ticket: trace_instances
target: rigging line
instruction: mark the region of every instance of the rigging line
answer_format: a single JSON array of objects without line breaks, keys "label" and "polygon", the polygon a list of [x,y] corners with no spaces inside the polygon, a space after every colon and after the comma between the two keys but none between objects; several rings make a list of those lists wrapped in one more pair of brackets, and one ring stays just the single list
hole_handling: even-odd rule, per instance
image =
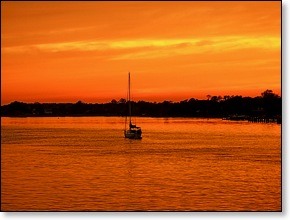
[{"label": "rigging line", "polygon": [[131,123],[131,113],[132,115],[131,108],[131,94],[130,87],[131,89],[130,80],[130,71],[128,75],[129,76],[128,79],[129,93],[129,115],[130,125]]},{"label": "rigging line", "polygon": [[[135,124],[136,126],[137,122],[137,118],[136,109],[136,105],[137,103],[132,101],[132,103],[131,107],[132,105],[132,112],[133,120],[133,124]],[[134,100],[133,95],[131,95],[131,99],[133,100],[133,98]]]},{"label": "rigging line", "polygon": [[128,102],[129,98],[129,81],[127,85],[126,88],[127,86],[126,90],[127,92],[126,91],[127,96],[126,94],[125,110],[125,129],[126,131],[127,123],[127,116],[128,110],[129,100]]}]

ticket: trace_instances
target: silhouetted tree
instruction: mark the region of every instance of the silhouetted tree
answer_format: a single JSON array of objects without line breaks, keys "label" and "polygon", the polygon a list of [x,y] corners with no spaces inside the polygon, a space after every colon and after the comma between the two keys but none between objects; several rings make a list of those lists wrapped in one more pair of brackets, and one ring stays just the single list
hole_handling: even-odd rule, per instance
[{"label": "silhouetted tree", "polygon": [[111,103],[113,104],[117,104],[117,101],[114,99],[112,99]]},{"label": "silhouetted tree", "polygon": [[274,117],[281,114],[282,112],[282,101],[280,97],[271,90],[268,90],[267,88],[267,90],[262,93],[261,92],[263,103],[263,108],[266,116],[269,117]]},{"label": "silhouetted tree", "polygon": [[117,102],[120,103],[126,103],[126,99],[122,98]]},{"label": "silhouetted tree", "polygon": [[212,96],[211,99],[211,101],[216,102],[218,101],[218,97],[216,96]]},{"label": "silhouetted tree", "polygon": [[225,98],[224,99],[225,101],[229,99],[230,97],[231,96],[227,95],[223,97]]},{"label": "silhouetted tree", "polygon": [[262,98],[267,99],[276,98],[280,97],[276,94],[274,94],[272,90],[268,90],[267,88],[267,90],[262,93],[261,92]]}]

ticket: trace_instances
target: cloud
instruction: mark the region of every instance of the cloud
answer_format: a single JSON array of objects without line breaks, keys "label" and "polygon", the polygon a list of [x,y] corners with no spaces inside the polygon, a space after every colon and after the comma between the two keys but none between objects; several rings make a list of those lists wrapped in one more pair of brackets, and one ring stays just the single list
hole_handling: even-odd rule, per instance
[{"label": "cloud", "polygon": [[41,44],[37,44],[25,46],[7,47],[2,48],[2,53],[21,53],[42,52],[46,53],[65,52],[84,52],[88,51],[93,52],[113,52],[109,59],[113,60],[134,59],[147,59],[167,57],[181,55],[211,53],[221,53],[227,51],[252,48],[279,50],[281,47],[281,39],[277,37],[257,37],[235,36],[225,36],[223,37],[193,38],[177,39],[146,39],[124,40],[81,41],[57,43]]},{"label": "cloud", "polygon": [[277,50],[281,50],[281,42],[280,38],[272,37],[255,37],[233,36],[226,36],[224,37],[217,37],[198,39],[200,38],[188,39],[182,39],[171,41],[158,41],[151,43],[152,47],[130,53],[122,54],[113,58],[114,59],[150,59],[154,58],[175,56],[182,55],[196,54],[217,53],[221,53],[229,51],[245,49],[256,49]]}]

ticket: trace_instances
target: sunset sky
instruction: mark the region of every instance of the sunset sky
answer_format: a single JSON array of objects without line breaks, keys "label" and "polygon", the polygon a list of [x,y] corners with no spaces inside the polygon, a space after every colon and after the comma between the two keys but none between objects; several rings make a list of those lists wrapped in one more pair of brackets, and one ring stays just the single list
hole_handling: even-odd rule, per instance
[{"label": "sunset sky", "polygon": [[112,2],[1,2],[1,105],[15,101],[32,102],[76,102],[80,100],[87,103],[108,102],[114,99],[126,98],[128,72],[131,72],[133,100],[160,101],[167,100],[178,101],[190,98],[206,99],[208,95],[228,95],[257,96],[268,88],[281,96],[281,2],[277,1],[252,2],[248,1],[218,2]]}]

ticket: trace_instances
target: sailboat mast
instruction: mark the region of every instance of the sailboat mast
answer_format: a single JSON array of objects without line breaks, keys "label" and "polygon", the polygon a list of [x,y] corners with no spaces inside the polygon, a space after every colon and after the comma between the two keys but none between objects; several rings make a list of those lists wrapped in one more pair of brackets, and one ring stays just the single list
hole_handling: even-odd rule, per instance
[{"label": "sailboat mast", "polygon": [[130,89],[130,71],[129,73],[129,83],[128,81],[129,89],[129,116],[130,126],[131,124],[131,102]]}]

